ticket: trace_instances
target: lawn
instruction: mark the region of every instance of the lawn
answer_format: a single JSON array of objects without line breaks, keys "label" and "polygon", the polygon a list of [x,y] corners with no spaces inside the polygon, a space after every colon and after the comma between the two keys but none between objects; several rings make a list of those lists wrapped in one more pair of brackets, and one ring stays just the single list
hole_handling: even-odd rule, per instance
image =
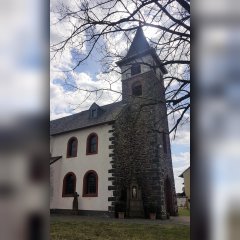
[{"label": "lawn", "polygon": [[179,217],[180,216],[190,216],[190,210],[185,208],[178,208]]},{"label": "lawn", "polygon": [[186,240],[190,239],[190,228],[189,226],[169,224],[157,224],[153,223],[149,224],[129,223],[113,221],[114,222],[109,222],[98,220],[88,221],[80,220],[60,221],[55,219],[51,221],[51,226],[50,235],[52,240],[177,240]]}]

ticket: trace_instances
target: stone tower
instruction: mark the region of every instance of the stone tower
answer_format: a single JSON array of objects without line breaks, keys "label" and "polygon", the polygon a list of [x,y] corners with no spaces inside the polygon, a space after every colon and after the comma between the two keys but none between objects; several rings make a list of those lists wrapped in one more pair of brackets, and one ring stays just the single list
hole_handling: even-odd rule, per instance
[{"label": "stone tower", "polygon": [[116,64],[121,68],[122,78],[122,101],[124,105],[123,109],[116,120],[114,126],[114,151],[112,164],[114,192],[113,206],[120,202],[125,202],[126,208],[127,216],[132,217],[148,217],[149,205],[155,205],[157,209],[157,218],[165,218],[169,215],[177,215],[177,205],[171,155],[167,114],[164,86],[162,78],[167,71],[161,62],[155,50],[150,47],[144,35],[141,27],[139,27],[126,56]]}]

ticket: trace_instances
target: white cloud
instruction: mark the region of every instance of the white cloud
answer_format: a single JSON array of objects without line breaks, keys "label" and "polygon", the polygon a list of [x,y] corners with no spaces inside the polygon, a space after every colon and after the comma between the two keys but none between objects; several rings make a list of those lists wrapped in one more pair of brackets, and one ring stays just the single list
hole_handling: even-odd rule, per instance
[{"label": "white cloud", "polygon": [[179,175],[190,166],[190,153],[188,152],[182,152],[178,154],[172,154],[173,167],[175,182],[176,192],[180,193],[182,192],[183,182],[183,178],[180,178]]},{"label": "white cloud", "polygon": [[184,145],[188,145],[189,147],[190,143],[190,131],[188,130],[183,130],[179,129],[179,131],[178,129],[175,136],[175,140],[173,136],[174,133],[173,133],[170,135],[172,140],[172,144]]},{"label": "white cloud", "polygon": [[[71,70],[74,66],[74,59],[72,55],[73,50],[76,52],[83,54],[86,50],[85,44],[80,48],[79,42],[84,41],[85,37],[84,33],[80,33],[75,36],[62,48],[58,49],[64,45],[55,45],[71,36],[75,29],[75,28],[79,23],[77,18],[69,17],[64,17],[63,19],[64,14],[61,14],[62,10],[64,13],[64,7],[66,7],[70,10],[71,8],[74,12],[77,7],[75,1],[65,0],[66,1],[51,0],[50,24],[51,28],[50,29],[50,39],[51,51],[50,55],[51,59],[51,72],[57,71],[67,70]],[[56,49],[60,50],[57,53],[52,50]]]},{"label": "white cloud", "polygon": [[180,193],[181,191],[182,193],[183,182],[183,178],[179,178],[179,176],[184,170],[190,166],[190,154],[189,150],[190,142],[190,137],[189,124],[185,125],[187,126],[178,129],[175,139],[171,141],[172,147],[175,151],[172,151],[172,158],[174,175],[175,179],[175,183],[176,191]]},{"label": "white cloud", "polygon": [[190,161],[190,152],[182,152],[178,154],[172,154],[172,159],[175,164],[179,166],[180,164],[180,166],[184,166],[189,165]]},{"label": "white cloud", "polygon": [[51,121],[57,119],[65,117],[71,115],[71,114],[66,113],[62,113],[56,114],[52,113],[54,114],[51,114],[50,119]]},{"label": "white cloud", "polygon": [[64,113],[65,114],[69,113],[69,106],[66,101],[65,96],[64,90],[62,86],[51,83],[50,84],[50,118],[53,119],[57,118],[57,116],[61,117]]},{"label": "white cloud", "polygon": [[183,167],[179,168],[174,168],[174,173],[175,185],[176,193],[182,193],[182,190],[184,186],[184,179],[179,177],[179,176],[183,171],[187,169],[187,167]]},{"label": "white cloud", "polygon": [[[73,72],[68,76],[68,80],[65,81],[68,82],[72,79],[76,84],[78,88],[76,91],[68,92],[64,90],[64,86],[58,84],[50,83],[51,99],[51,119],[75,113],[85,110],[89,108],[93,102],[95,102],[100,105],[103,105],[111,103],[115,101],[121,100],[121,94],[116,92],[121,92],[121,81],[116,81],[119,76],[112,74],[108,75],[101,73],[97,75],[95,79],[92,79],[91,76],[83,72],[79,73],[77,72]],[[94,92],[93,90],[106,89],[106,91],[98,91]],[[109,83],[113,83],[111,87],[113,91],[107,90],[111,88]],[[83,90],[85,90],[93,91],[92,93]],[[84,89],[82,90],[77,90],[79,89]]]}]

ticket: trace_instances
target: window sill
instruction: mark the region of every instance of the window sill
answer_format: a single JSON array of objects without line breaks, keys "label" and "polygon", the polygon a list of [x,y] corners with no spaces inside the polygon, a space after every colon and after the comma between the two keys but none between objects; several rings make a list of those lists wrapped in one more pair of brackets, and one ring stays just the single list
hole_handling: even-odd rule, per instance
[{"label": "window sill", "polygon": [[98,197],[98,194],[83,194],[82,197]]},{"label": "window sill", "polygon": [[93,155],[98,154],[98,152],[92,153],[88,153],[87,151],[86,155]]},{"label": "window sill", "polygon": [[74,194],[62,194],[63,199],[65,197],[74,197]]}]

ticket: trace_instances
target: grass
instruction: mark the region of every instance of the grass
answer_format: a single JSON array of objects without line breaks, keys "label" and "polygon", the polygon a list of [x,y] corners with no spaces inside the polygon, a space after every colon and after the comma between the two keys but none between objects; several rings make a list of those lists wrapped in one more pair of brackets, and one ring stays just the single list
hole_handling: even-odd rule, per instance
[{"label": "grass", "polygon": [[180,216],[190,216],[190,210],[186,208],[178,208],[179,217]]},{"label": "grass", "polygon": [[190,239],[190,226],[167,224],[141,224],[137,223],[113,222],[106,222],[99,220],[88,221],[76,220],[66,221],[52,220],[51,225],[50,235],[52,240],[177,240],[186,240]]}]

